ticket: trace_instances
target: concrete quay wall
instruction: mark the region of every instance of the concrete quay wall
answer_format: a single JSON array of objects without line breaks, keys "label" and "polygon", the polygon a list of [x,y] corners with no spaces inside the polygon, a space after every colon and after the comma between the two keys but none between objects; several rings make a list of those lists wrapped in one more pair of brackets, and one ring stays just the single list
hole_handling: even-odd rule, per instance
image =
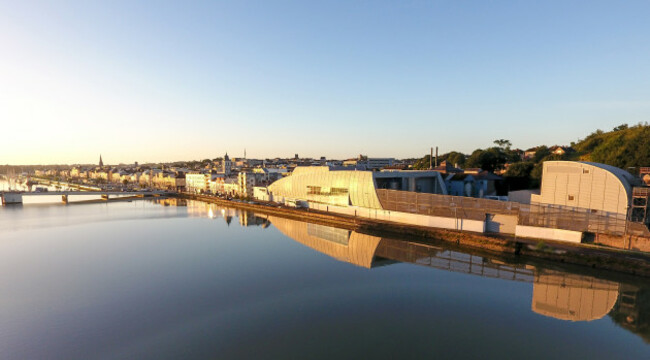
[{"label": "concrete quay wall", "polygon": [[304,221],[353,230],[370,235],[420,238],[425,240],[444,241],[457,246],[498,254],[536,258],[642,276],[650,277],[650,254],[636,253],[570,242],[550,240],[539,242],[544,239],[523,238],[501,234],[492,234],[436,228],[428,226],[416,225],[360,216],[353,213],[348,214],[312,209],[301,209],[284,207],[268,204],[256,204],[232,201],[209,196],[178,194],[178,197],[214,203],[225,206]]},{"label": "concrete quay wall", "polygon": [[543,239],[561,241],[580,244],[582,241],[583,233],[578,231],[565,230],[552,228],[516,225],[515,235],[519,237],[538,239]]}]

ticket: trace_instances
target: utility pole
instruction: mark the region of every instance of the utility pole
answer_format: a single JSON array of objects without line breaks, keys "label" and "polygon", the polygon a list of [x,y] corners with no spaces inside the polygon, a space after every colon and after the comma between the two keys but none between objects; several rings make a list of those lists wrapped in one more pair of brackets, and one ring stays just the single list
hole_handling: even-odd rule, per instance
[{"label": "utility pole", "polygon": [[433,147],[431,147],[430,152],[430,163],[429,170],[432,170],[433,169],[432,165],[433,159]]}]

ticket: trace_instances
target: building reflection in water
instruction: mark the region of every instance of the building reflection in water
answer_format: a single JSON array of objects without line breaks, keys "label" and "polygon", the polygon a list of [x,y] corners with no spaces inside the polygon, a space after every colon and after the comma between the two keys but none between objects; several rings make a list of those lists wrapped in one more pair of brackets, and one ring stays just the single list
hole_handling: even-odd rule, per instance
[{"label": "building reflection in water", "polygon": [[338,260],[366,268],[372,268],[399,262],[411,263],[439,269],[513,281],[532,283],[533,287],[531,309],[536,313],[558,319],[572,321],[588,321],[600,319],[609,314],[616,323],[642,337],[646,342],[650,342],[650,301],[648,287],[638,283],[624,283],[599,277],[537,267],[532,265],[507,263],[503,261],[447,249],[439,246],[378,237],[359,233],[353,231],[297,221],[269,215],[269,219],[277,229],[289,237],[302,244]]},{"label": "building reflection in water", "polygon": [[265,229],[271,224],[267,216],[262,215],[258,215],[252,212],[248,211],[220,206],[216,204],[199,201],[173,198],[167,199],[156,199],[154,202],[163,206],[179,206],[187,208],[187,215],[190,217],[195,217],[215,219],[223,219],[229,226],[235,217],[242,227],[252,226],[260,226]]},{"label": "building reflection in water", "polygon": [[584,276],[556,271],[541,270],[536,272],[533,288],[532,310],[540,314],[564,320],[579,321],[586,321],[600,319],[609,313],[613,308],[617,300],[619,292],[619,284],[617,283],[588,276]]},{"label": "building reflection in water", "polygon": [[236,217],[241,226],[261,226],[266,229],[272,222],[278,230],[299,243],[338,260],[368,269],[400,262],[409,263],[450,271],[533,284],[531,308],[537,314],[558,319],[572,321],[592,321],[609,315],[617,325],[642,337],[644,341],[650,343],[650,286],[647,282],[604,278],[601,274],[594,276],[538,267],[532,265],[508,263],[498,259],[451,250],[440,246],[372,236],[353,231],[272,216],[260,215],[247,211],[224,207],[204,202],[170,198],[155,201],[162,206],[186,206],[188,216],[225,220],[229,225]]}]

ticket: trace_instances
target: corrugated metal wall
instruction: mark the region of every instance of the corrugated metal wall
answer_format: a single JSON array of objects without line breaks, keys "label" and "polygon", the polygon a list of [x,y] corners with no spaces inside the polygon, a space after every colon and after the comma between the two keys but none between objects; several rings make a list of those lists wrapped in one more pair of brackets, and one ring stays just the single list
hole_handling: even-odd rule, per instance
[{"label": "corrugated metal wall", "polygon": [[541,194],[538,198],[540,203],[585,208],[609,213],[626,214],[629,201],[629,195],[618,177],[606,170],[589,164],[574,162],[551,162],[544,162]]},{"label": "corrugated metal wall", "polygon": [[[309,167],[307,168],[297,168],[292,175],[279,180],[269,186],[269,190],[273,195],[274,199],[288,198],[295,199],[305,199],[312,202],[342,206],[350,205],[374,209],[382,209],[376,192],[372,172],[366,171],[329,171],[329,167]],[[341,189],[347,189],[347,193],[340,193]],[[319,193],[313,192],[317,188]]]}]

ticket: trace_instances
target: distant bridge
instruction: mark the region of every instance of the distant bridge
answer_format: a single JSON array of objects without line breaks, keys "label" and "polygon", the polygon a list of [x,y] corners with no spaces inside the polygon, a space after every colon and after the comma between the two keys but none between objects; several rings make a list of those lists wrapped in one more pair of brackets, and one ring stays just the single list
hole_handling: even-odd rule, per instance
[{"label": "distant bridge", "polygon": [[101,199],[107,201],[111,196],[120,198],[131,197],[147,197],[167,195],[168,193],[164,191],[126,191],[125,192],[119,191],[56,191],[34,192],[0,192],[0,196],[2,199],[2,205],[15,204],[23,204],[23,197],[28,196],[61,196],[63,204],[68,204],[70,196],[80,196],[97,195],[101,196]]}]

